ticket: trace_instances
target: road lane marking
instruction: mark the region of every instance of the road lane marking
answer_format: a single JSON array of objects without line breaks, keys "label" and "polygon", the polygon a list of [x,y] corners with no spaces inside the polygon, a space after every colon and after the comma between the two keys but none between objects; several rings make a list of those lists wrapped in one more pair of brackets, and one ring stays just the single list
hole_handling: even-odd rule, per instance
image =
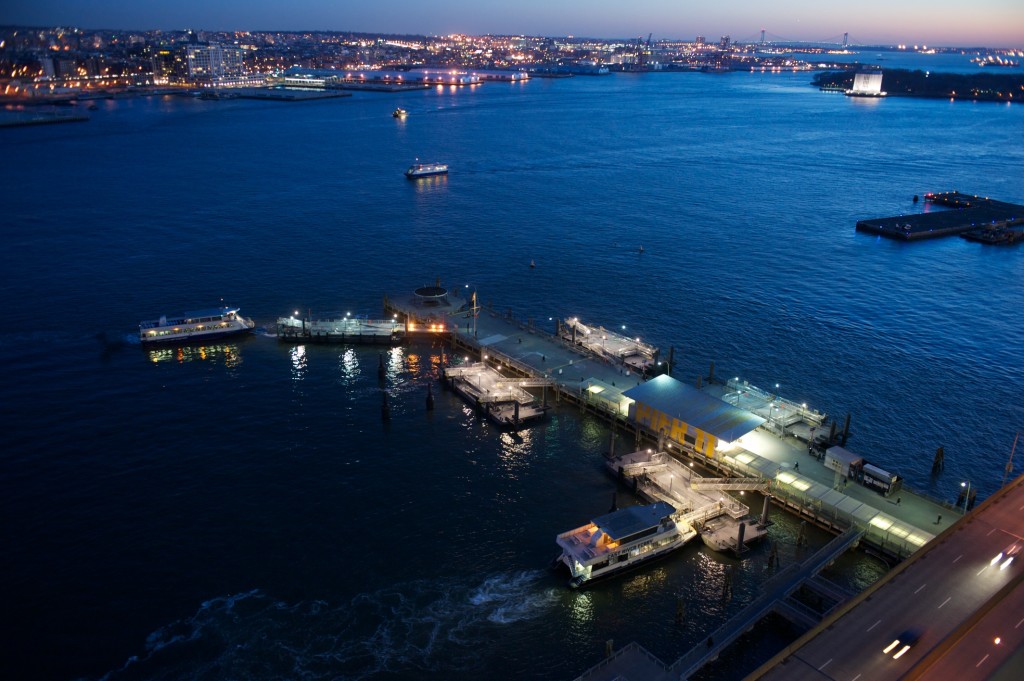
[{"label": "road lane marking", "polygon": [[859,674],[853,678],[852,681],[858,681],[862,675],[863,674]]},{"label": "road lane marking", "polygon": [[986,654],[975,666],[976,666],[976,668],[980,667],[982,663],[983,663],[988,659],[990,655]]},{"label": "road lane marking", "polygon": [[936,609],[940,609],[947,603],[951,600],[951,597],[947,597],[943,603]]},{"label": "road lane marking", "polygon": [[958,561],[963,557],[963,554],[960,554],[957,558],[952,561],[954,564]]},{"label": "road lane marking", "polygon": [[976,572],[976,576],[980,576],[987,568],[988,567],[987,565],[981,569],[977,574]]},{"label": "road lane marking", "polygon": [[996,531],[997,528],[993,527],[986,535],[986,537],[991,535],[992,533]]},{"label": "road lane marking", "polygon": [[915,595],[925,588],[926,584],[922,584],[914,593]]},{"label": "road lane marking", "polygon": [[1023,618],[1015,625],[1015,629],[1019,628],[1024,621],[1024,618]]},{"label": "road lane marking", "polygon": [[873,625],[866,630],[866,633],[869,632],[877,626],[881,621],[879,618]]},{"label": "road lane marking", "polygon": [[818,668],[818,671],[820,671],[824,669],[832,660],[834,658],[831,658]]}]

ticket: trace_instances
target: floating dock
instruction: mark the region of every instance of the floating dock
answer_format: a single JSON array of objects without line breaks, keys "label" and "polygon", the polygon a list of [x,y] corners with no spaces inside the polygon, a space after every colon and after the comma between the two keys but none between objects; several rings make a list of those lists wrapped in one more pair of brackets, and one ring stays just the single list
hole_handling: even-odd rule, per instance
[{"label": "floating dock", "polygon": [[354,318],[347,316],[335,319],[309,319],[292,316],[277,319],[277,336],[280,341],[300,343],[345,343],[393,345],[402,342],[406,336],[406,326],[394,320],[374,320]]},{"label": "floating dock", "polygon": [[767,534],[767,503],[761,519],[749,519],[749,508],[735,499],[726,491],[758,491],[768,494],[772,481],[761,478],[729,479],[703,477],[667,453],[646,449],[629,453],[608,461],[608,467],[619,480],[630,485],[637,496],[649,502],[664,501],[672,505],[681,515],[681,521],[692,525],[699,531],[706,546],[720,552],[729,552],[741,557],[750,544]]},{"label": "floating dock", "polygon": [[899,240],[910,241],[961,234],[980,229],[1003,229],[1015,227],[1024,227],[1024,206],[952,191],[938,194],[929,193],[924,196],[925,202],[950,209],[923,213],[857,221],[856,230]]},{"label": "floating dock", "polygon": [[545,398],[538,404],[534,397],[525,387],[546,387],[550,385],[549,381],[526,378],[507,378],[484,362],[443,369],[446,384],[495,424],[504,427],[516,427],[527,426],[544,418],[548,410]]},{"label": "floating dock", "polygon": [[650,376],[657,372],[659,350],[653,346],[641,342],[640,338],[633,338],[608,330],[604,326],[594,327],[583,324],[577,317],[558,324],[558,333],[563,340],[582,347],[597,356],[622,365],[642,376]]}]

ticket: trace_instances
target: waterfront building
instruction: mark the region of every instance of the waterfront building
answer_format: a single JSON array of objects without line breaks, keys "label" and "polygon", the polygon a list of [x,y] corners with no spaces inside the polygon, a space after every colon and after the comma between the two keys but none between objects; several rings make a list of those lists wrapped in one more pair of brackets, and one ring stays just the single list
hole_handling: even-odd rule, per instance
[{"label": "waterfront building", "polygon": [[852,96],[879,97],[887,95],[882,89],[882,83],[883,75],[881,71],[869,71],[867,72],[859,72],[855,75],[852,89],[848,90],[845,94]]},{"label": "waterfront building", "polygon": [[623,392],[623,396],[634,401],[629,406],[629,418],[670,440],[688,445],[698,452],[710,458],[714,457],[717,449],[728,447],[745,434],[754,430],[765,422],[764,418],[705,393],[668,375],[662,375]]},{"label": "waterfront building", "polygon": [[184,47],[184,54],[187,76],[189,81],[195,84],[219,84],[224,81],[234,81],[244,74],[244,68],[241,49],[228,47],[217,44],[197,45],[191,44]]}]

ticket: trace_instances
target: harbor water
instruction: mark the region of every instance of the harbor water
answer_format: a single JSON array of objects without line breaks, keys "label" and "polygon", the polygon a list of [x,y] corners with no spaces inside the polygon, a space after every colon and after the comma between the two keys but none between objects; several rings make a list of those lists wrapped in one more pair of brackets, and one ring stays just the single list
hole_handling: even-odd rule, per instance
[{"label": "harbor water", "polygon": [[[616,485],[602,467],[611,437],[605,423],[562,405],[542,424],[516,434],[498,432],[437,381],[451,351],[428,342],[393,348],[279,344],[270,334],[278,315],[381,314],[383,296],[435,282],[479,292],[480,301],[554,331],[554,319],[576,316],[675,350],[675,376],[693,382],[715,361],[717,377],[738,376],[852,423],[848,448],[905,478],[907,486],[951,503],[966,481],[984,498],[1001,484],[1016,431],[1024,429],[1024,251],[946,239],[906,244],[854,232],[856,220],[930,209],[911,197],[952,189],[1024,204],[1024,106],[908,99],[859,100],[816,91],[807,74],[644,74],[529,81],[295,103],[167,97],[101,101],[88,123],[0,130],[4,200],[0,290],[8,314],[0,327],[3,580],[5,677],[44,679],[323,678],[344,679],[571,678],[602,658],[608,640],[617,647],[634,640],[670,662],[751,600],[771,573],[766,543],[741,562],[693,544],[646,569],[578,593],[549,571],[557,535],[607,511]],[[135,339],[138,321],[221,302],[255,318],[262,333],[205,347],[144,350]],[[807,549],[796,546],[799,522],[779,512],[770,533],[784,565],[828,540],[815,531]],[[885,569],[864,555],[845,558],[833,578],[862,589]],[[414,160],[449,163],[450,175],[410,183],[402,173]],[[722,659],[716,678],[740,677],[751,662]],[[754,648],[794,635],[777,621]],[[932,455],[942,445],[947,469],[930,476]],[[388,392],[390,420],[381,419],[381,390]]]}]

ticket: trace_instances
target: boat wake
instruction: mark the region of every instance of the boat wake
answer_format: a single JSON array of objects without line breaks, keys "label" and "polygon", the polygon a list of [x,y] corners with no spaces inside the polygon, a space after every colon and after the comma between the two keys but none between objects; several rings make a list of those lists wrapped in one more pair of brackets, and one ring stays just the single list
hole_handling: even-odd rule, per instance
[{"label": "boat wake", "polygon": [[126,679],[299,678],[365,679],[384,672],[414,677],[425,675],[462,675],[481,666],[481,655],[508,625],[542,616],[558,599],[557,589],[540,586],[542,572],[536,571],[496,574],[482,581],[415,581],[357,595],[348,604],[336,605],[320,600],[291,603],[276,600],[259,590],[215,598],[203,603],[193,615],[165,626],[147,636],[145,650],[101,678],[105,681],[122,681]]}]

